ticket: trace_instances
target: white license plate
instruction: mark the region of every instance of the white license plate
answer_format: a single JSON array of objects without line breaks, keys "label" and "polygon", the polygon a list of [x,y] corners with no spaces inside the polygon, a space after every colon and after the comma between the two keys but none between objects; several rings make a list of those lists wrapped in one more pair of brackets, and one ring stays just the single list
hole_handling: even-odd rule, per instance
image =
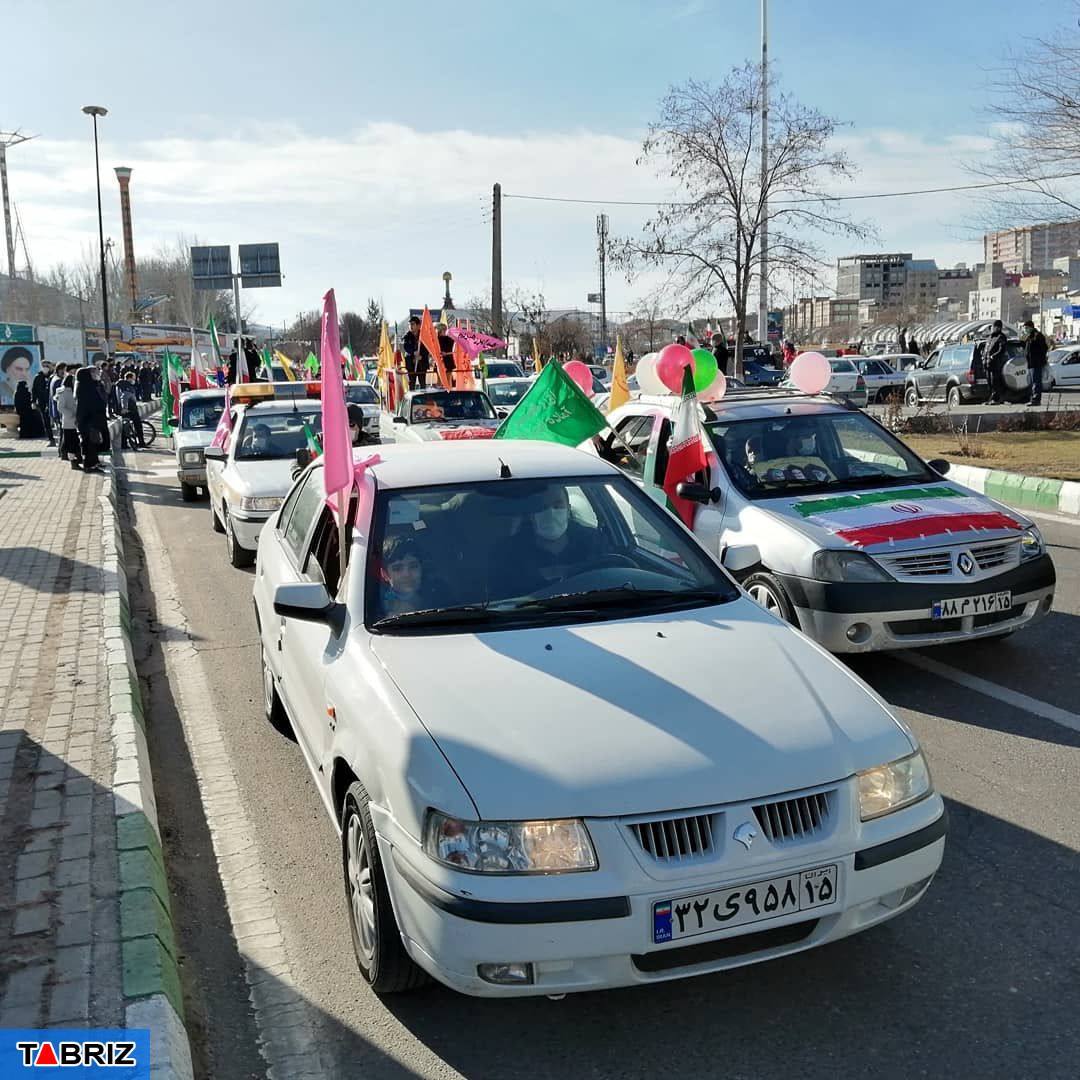
[{"label": "white license plate", "polygon": [[938,601],[932,604],[932,619],[944,619],[1008,611],[1012,609],[1012,596],[1010,591],[1004,591],[962,598]]},{"label": "white license plate", "polygon": [[833,864],[802,872],[702,894],[653,903],[653,937],[656,944],[714,932],[727,928],[758,922],[835,903],[837,890],[837,865]]}]

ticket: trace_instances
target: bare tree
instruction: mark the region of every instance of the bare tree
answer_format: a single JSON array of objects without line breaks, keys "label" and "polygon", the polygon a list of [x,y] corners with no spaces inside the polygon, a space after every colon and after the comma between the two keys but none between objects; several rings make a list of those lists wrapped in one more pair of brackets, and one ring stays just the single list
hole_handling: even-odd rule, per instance
[{"label": "bare tree", "polygon": [[863,236],[869,230],[842,216],[828,195],[827,183],[853,176],[853,167],[845,152],[830,146],[837,122],[770,85],[769,164],[763,176],[759,170],[761,82],[758,66],[749,63],[734,69],[718,86],[693,80],[671,89],[660,103],[660,118],[651,125],[638,162],[651,165],[672,183],[680,201],[660,205],[639,236],[615,240],[611,255],[632,277],[638,270],[663,267],[668,276],[664,291],[684,314],[725,298],[736,314],[736,367],[741,372],[749,289],[760,268],[760,233],[768,203],[770,273],[786,277],[812,263],[817,255],[813,234]]},{"label": "bare tree", "polygon": [[590,353],[592,337],[591,327],[574,312],[551,320],[546,326],[541,336],[542,349],[546,342],[546,351],[558,355],[566,354],[572,357]]},{"label": "bare tree", "polygon": [[989,111],[996,137],[993,151],[969,165],[973,173],[1004,185],[989,192],[982,198],[985,208],[981,223],[1002,227],[1029,222],[1069,219],[1080,216],[1080,185],[1076,174],[1080,171],[1080,31],[1077,27],[1080,3],[1073,2],[1073,20],[1049,39],[1028,40],[1022,49],[1005,58],[1004,73],[996,85],[997,96]]}]

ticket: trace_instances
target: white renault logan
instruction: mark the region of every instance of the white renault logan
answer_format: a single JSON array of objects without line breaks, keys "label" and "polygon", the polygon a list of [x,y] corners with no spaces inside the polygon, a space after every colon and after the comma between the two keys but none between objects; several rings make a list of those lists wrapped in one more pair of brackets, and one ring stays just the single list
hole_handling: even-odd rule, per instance
[{"label": "white renault logan", "polygon": [[826,652],[747,597],[690,533],[615,468],[594,456],[546,443],[466,442],[454,454],[437,445],[385,447],[358,475],[346,529],[347,569],[340,574],[338,527],[326,503],[320,462],[308,468],[260,536],[254,597],[261,638],[266,712],[279,731],[292,728],[342,843],[345,890],[359,968],[379,993],[409,989],[429,975],[464,993],[489,996],[554,995],[699,975],[811,948],[888,920],[919,902],[941,863],[947,819],[916,738],[871,691]]}]

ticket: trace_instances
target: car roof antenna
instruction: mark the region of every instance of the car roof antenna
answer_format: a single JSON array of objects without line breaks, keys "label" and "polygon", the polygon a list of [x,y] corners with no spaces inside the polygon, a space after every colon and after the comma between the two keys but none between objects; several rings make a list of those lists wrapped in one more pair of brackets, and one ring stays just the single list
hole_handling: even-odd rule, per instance
[{"label": "car roof antenna", "polygon": [[499,479],[512,479],[512,474],[509,466],[500,458],[499,460],[500,468]]}]

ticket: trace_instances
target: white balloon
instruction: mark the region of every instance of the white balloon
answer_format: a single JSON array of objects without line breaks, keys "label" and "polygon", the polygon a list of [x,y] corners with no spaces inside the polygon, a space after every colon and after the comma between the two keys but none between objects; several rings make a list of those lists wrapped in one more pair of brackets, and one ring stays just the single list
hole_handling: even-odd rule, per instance
[{"label": "white balloon", "polygon": [[665,395],[669,393],[667,386],[661,381],[656,371],[657,354],[653,353],[645,356],[638,362],[635,372],[641,392],[651,395]]}]

